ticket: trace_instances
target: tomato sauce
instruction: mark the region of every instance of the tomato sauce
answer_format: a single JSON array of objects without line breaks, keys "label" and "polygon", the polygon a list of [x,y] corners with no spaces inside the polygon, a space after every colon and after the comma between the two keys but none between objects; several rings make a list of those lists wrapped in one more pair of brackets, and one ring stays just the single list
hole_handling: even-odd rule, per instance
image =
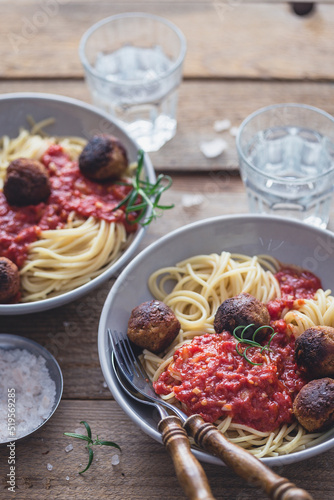
[{"label": "tomato sauce", "polygon": [[[292,422],[292,404],[295,396],[306,382],[298,370],[294,358],[294,340],[283,333],[278,333],[271,342],[271,352],[265,351],[261,354],[259,348],[253,347],[247,351],[247,357],[253,362],[262,365],[252,365],[236,351],[236,341],[227,331],[220,334],[206,334],[194,338],[190,343],[183,346],[175,352],[173,361],[154,384],[157,394],[167,394],[173,391],[177,400],[184,404],[188,414],[200,414],[206,422],[214,422],[219,418],[232,417],[233,422],[249,426],[257,430],[265,432],[273,431],[282,424]],[[239,345],[239,350],[243,348]]]},{"label": "tomato sauce", "polygon": [[298,306],[303,305],[305,299],[312,299],[319,288],[323,288],[319,278],[309,271],[297,268],[289,267],[282,267],[275,275],[276,278],[280,286],[281,294],[281,298],[270,301],[267,306],[271,319],[271,325],[276,331],[287,332],[287,326],[281,318],[281,314],[285,308],[292,309],[298,309]]},{"label": "tomato sauce", "polygon": [[275,276],[280,285],[281,292],[283,297],[289,296],[295,299],[312,299],[319,288],[322,288],[321,282],[319,278],[309,271],[301,269],[297,269],[285,267],[275,274]]},{"label": "tomato sauce", "polygon": [[[3,193],[0,191],[0,255],[9,258],[21,269],[27,257],[29,244],[38,239],[42,230],[57,229],[64,227],[70,213],[74,211],[78,215],[84,218],[93,217],[110,222],[120,222],[125,225],[127,232],[134,232],[138,226],[127,221],[125,216],[124,207],[114,210],[117,205],[132,190],[131,186],[121,186],[111,182],[100,184],[90,181],[81,174],[76,161],[71,161],[60,145],[51,145],[41,158],[42,162],[48,170],[50,178],[51,194],[47,202],[23,207],[9,206]],[[136,212],[128,216],[129,221],[136,219]]]}]

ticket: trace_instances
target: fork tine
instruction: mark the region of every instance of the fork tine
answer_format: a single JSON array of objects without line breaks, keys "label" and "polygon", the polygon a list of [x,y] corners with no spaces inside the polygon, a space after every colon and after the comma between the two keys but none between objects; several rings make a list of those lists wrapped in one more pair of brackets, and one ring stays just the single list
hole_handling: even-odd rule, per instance
[{"label": "fork tine", "polygon": [[135,363],[135,357],[130,345],[127,345],[126,341],[127,339],[126,337],[124,338],[117,334],[118,342],[118,346],[120,350],[123,357],[124,362],[127,368],[127,369],[131,375],[132,376],[136,375],[137,377],[140,376],[138,372],[137,371]]},{"label": "fork tine", "polygon": [[111,343],[112,351],[113,351],[118,364],[126,377],[132,377],[133,375],[128,362],[123,353],[121,349],[120,339],[117,331],[114,330],[113,333],[109,328],[108,330],[109,338]]},{"label": "fork tine", "polygon": [[126,337],[122,339],[122,341],[123,345],[128,354],[129,357],[132,361],[133,366],[136,371],[137,376],[141,376],[147,379],[147,374],[143,367],[141,362],[140,361],[135,355],[129,340],[128,337]]},{"label": "fork tine", "polygon": [[139,378],[142,377],[146,379],[147,375],[140,366],[137,360],[130,343],[127,337],[123,337],[120,333],[115,330],[112,333],[109,328],[108,331],[112,346],[114,352],[118,363],[123,371],[128,376],[132,378],[135,376]]}]

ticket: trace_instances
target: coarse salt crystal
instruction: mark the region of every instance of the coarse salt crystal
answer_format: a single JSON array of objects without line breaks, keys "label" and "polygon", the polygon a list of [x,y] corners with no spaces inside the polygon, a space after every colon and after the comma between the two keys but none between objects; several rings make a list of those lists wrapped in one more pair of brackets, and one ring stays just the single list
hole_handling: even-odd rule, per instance
[{"label": "coarse salt crystal", "polygon": [[[0,349],[0,394],[7,392],[7,387],[15,388],[15,413],[16,417],[15,422],[15,434],[17,439],[28,434],[41,425],[50,414],[54,405],[56,396],[56,387],[55,382],[51,379],[50,374],[46,365],[46,359],[38,354],[37,356],[25,349]],[[7,439],[7,424],[8,418],[6,405],[0,403],[0,443]]]},{"label": "coarse salt crystal", "polygon": [[73,450],[73,446],[74,445],[70,444],[69,445],[65,447],[65,452],[67,453]]},{"label": "coarse salt crystal", "polygon": [[112,465],[117,465],[121,462],[120,461],[119,455],[116,454],[111,457],[111,461]]},{"label": "coarse salt crystal", "polygon": [[70,479],[69,476],[66,476],[66,480],[68,481]]},{"label": "coarse salt crystal", "polygon": [[235,127],[231,127],[230,130],[231,131],[229,131],[232,136],[236,136],[238,133],[239,127],[233,126]]},{"label": "coarse salt crystal", "polygon": [[107,384],[104,380],[103,385],[103,387],[106,388],[109,386]]},{"label": "coarse salt crystal", "polygon": [[182,200],[181,202],[183,207],[188,208],[201,205],[201,202],[202,204],[204,198],[203,197],[201,194],[185,194],[182,196]]},{"label": "coarse salt crystal", "polygon": [[47,465],[47,470],[52,471],[53,470],[53,466],[49,463]]},{"label": "coarse salt crystal", "polygon": [[227,130],[231,127],[231,123],[230,120],[226,119],[222,120],[219,120],[215,121],[213,127],[216,132],[221,132]]},{"label": "coarse salt crystal", "polygon": [[218,138],[211,141],[202,141],[200,144],[200,149],[203,154],[208,158],[214,158],[220,155],[228,146],[226,141],[220,138]]}]

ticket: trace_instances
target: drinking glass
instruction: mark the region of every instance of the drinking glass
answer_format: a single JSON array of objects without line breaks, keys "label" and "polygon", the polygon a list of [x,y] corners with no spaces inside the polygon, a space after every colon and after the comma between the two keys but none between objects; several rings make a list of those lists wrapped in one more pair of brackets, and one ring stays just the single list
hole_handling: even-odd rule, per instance
[{"label": "drinking glass", "polygon": [[251,212],[285,216],[298,219],[323,228],[328,225],[334,182],[334,118],[326,112],[308,105],[289,103],[269,106],[256,111],[244,120],[239,129],[236,141],[241,174],[247,193]]},{"label": "drinking glass", "polygon": [[111,114],[115,118],[120,121],[128,132],[145,151],[156,151],[176,134],[177,122],[176,115],[178,95],[178,88],[182,79],[182,70],[186,49],[186,39],[177,27],[166,19],[146,13],[124,13],[107,18],[95,24],[84,34],[80,42],[79,53],[84,69],[86,79],[94,104]]}]

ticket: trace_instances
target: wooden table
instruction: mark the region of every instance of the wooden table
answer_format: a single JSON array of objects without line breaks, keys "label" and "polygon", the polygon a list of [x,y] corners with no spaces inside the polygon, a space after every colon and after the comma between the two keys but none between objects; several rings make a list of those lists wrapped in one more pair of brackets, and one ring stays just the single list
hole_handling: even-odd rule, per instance
[{"label": "wooden table", "polygon": [[[268,104],[291,101],[314,105],[334,114],[334,6],[331,1],[317,3],[310,16],[300,17],[294,14],[289,4],[273,1],[258,3],[247,0],[159,0],[112,2],[105,0],[23,0],[16,2],[1,0],[0,93],[23,91],[41,91],[90,100],[77,52],[80,37],[91,24],[105,17],[124,11],[145,11],[161,15],[176,23],[183,31],[189,43],[180,93],[178,115],[178,131],[176,137],[151,157],[156,170],[171,174],[175,182],[163,201],[175,203],[177,209],[151,225],[142,243],[141,249],[176,227],[207,217],[248,211],[246,196],[238,171],[234,138],[228,132],[216,133],[213,129],[214,120],[229,119],[235,127],[251,112]],[[135,427],[113,399],[103,379],[97,353],[97,330],[100,313],[111,283],[106,284],[82,299],[52,311],[17,317],[0,316],[0,331],[29,337],[48,348],[58,359],[64,375],[64,392],[60,406],[50,421],[30,438],[17,444],[16,495],[7,491],[8,451],[0,448],[1,498],[15,497],[21,499],[110,498],[114,500],[183,499],[184,495],[176,479],[171,461],[164,448]],[[331,500],[334,496],[332,473],[333,451],[309,460],[280,468],[278,472],[309,491],[316,500]],[[122,448],[121,463],[115,466],[111,465],[111,449],[98,447],[91,470],[81,476],[78,472],[87,459],[84,443],[72,440],[74,449],[66,454],[65,447],[71,442],[62,432],[76,430],[83,419],[89,422],[93,432],[102,438],[116,441]],[[226,468],[203,464],[216,499],[266,499],[262,492],[247,485]],[[199,150],[199,142],[218,137],[226,138],[230,148],[216,159],[206,159]],[[183,196],[202,194],[202,202],[188,208]],[[329,227],[334,228],[334,212]]]}]

